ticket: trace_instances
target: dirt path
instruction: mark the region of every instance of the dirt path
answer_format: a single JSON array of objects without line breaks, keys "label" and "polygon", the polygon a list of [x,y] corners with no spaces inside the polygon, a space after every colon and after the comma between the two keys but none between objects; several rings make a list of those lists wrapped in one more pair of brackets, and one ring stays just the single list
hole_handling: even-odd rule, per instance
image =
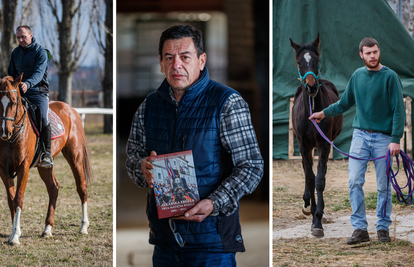
[{"label": "dirt path", "polygon": [[328,222],[324,224],[325,237],[320,239],[315,238],[310,234],[311,218],[303,215],[301,209],[303,202],[302,198],[304,187],[304,176],[300,160],[273,161],[273,260],[274,266],[309,266],[310,262],[314,266],[372,266],[373,262],[378,262],[377,266],[412,266],[414,259],[414,211],[413,205],[408,206],[404,205],[393,204],[393,212],[391,217],[393,222],[389,231],[393,241],[389,244],[382,244],[377,242],[375,226],[376,226],[375,203],[371,203],[375,196],[376,188],[375,169],[373,163],[369,163],[364,188],[367,204],[367,215],[369,226],[368,230],[372,241],[363,245],[351,246],[346,245],[346,241],[353,231],[349,218],[352,212],[349,204],[348,187],[347,160],[329,161],[324,195],[325,201],[325,216]]}]

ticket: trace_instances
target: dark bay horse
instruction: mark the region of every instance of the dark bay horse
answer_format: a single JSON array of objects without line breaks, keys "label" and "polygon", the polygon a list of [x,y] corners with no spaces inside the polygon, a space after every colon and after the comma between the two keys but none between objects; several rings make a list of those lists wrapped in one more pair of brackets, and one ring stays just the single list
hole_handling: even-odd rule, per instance
[{"label": "dark bay horse", "polygon": [[[300,76],[301,84],[297,89],[294,98],[294,105],[292,109],[292,119],[294,132],[297,138],[302,159],[302,163],[305,175],[305,189],[303,197],[304,202],[303,213],[307,215],[312,214],[313,218],[312,229],[312,235],[319,237],[324,236],[323,227],[321,222],[324,208],[323,193],[325,186],[325,177],[327,169],[327,163],[330,151],[330,144],[324,140],[310,120],[310,106],[312,107],[312,112],[320,111],[339,100],[337,89],[332,82],[323,79],[319,79],[319,59],[320,55],[318,51],[320,41],[319,36],[310,44],[299,45],[290,40],[291,45],[295,52],[295,59],[298,66],[298,71]],[[325,118],[319,125],[322,130],[330,140],[334,140],[341,132],[343,120],[343,115],[332,118]],[[316,146],[319,158],[316,178],[312,169],[313,163],[313,151]],[[314,195],[315,187],[317,194],[317,204]],[[309,97],[312,103],[309,105]]]},{"label": "dark bay horse", "polygon": [[[23,208],[23,199],[28,179],[29,171],[35,152],[36,135],[28,117],[26,110],[22,103],[19,87],[22,75],[14,80],[9,75],[0,81],[0,121],[0,175],[6,188],[9,208],[11,213],[12,225],[12,233],[7,242],[11,245],[18,245],[21,234],[20,219]],[[78,113],[68,105],[62,102],[50,102],[49,106],[60,118],[65,129],[64,135],[52,141],[52,153],[53,159],[61,150],[73,173],[82,205],[82,217],[79,233],[86,234],[89,223],[87,213],[87,185],[92,177],[92,172],[85,134],[82,126],[82,122]],[[59,185],[54,174],[53,168],[43,168],[38,164],[38,171],[47,188],[49,199],[48,211],[45,222],[45,227],[41,237],[47,237],[52,235],[52,228],[54,224],[54,217]],[[13,172],[18,176],[16,186],[12,177]]]}]

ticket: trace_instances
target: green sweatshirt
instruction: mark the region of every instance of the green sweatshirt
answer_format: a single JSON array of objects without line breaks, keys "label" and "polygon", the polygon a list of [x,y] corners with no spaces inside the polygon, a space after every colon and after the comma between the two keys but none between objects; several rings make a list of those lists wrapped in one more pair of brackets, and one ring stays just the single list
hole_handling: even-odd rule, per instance
[{"label": "green sweatshirt", "polygon": [[399,143],[403,135],[405,120],[405,110],[402,91],[402,84],[397,74],[389,68],[384,66],[380,71],[372,71],[364,67],[357,69],[351,77],[346,89],[340,100],[323,110],[326,117],[336,116],[343,113],[356,103],[356,114],[352,126],[359,129],[380,132],[392,136],[391,143]]}]

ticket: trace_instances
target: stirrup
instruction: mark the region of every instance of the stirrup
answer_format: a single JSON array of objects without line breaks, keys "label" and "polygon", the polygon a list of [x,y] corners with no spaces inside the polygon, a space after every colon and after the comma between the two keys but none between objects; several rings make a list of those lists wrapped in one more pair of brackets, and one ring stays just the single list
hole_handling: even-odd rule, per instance
[{"label": "stirrup", "polygon": [[42,155],[41,167],[47,168],[51,168],[53,165],[53,159],[50,153],[46,152],[45,151]]}]

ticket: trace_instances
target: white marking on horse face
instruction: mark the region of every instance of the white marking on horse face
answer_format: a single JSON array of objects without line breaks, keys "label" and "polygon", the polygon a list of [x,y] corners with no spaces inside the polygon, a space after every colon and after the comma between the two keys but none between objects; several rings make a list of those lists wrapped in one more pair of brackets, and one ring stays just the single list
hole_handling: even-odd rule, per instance
[{"label": "white marking on horse face", "polygon": [[309,66],[311,58],[312,58],[309,52],[306,52],[304,56],[305,59],[308,65]]},{"label": "white marking on horse face", "polygon": [[[9,102],[10,104],[10,100],[7,96],[3,96],[1,100],[1,102],[3,106],[3,117],[6,117],[6,112]],[[6,137],[5,130],[5,126],[6,120],[3,120],[2,125],[2,137]]]}]

